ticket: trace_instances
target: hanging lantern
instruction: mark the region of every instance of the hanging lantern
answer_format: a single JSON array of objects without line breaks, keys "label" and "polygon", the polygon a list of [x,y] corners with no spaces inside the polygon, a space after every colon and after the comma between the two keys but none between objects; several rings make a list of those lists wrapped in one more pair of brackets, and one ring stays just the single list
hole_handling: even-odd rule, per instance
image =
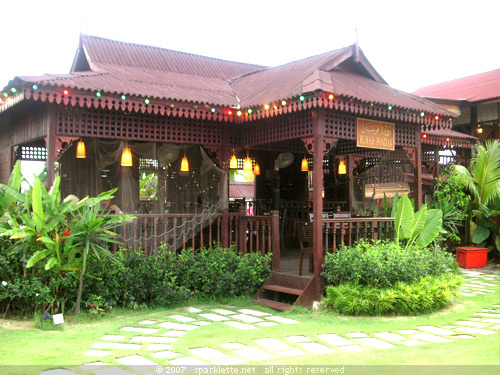
[{"label": "hanging lantern", "polygon": [[245,159],[243,168],[243,172],[252,172],[252,161],[250,157],[249,157],[247,152],[247,157]]},{"label": "hanging lantern", "polygon": [[181,166],[180,171],[183,172],[188,172],[189,170],[189,165],[188,160],[185,154],[181,161]]},{"label": "hanging lantern", "polygon": [[133,166],[132,153],[130,148],[129,147],[125,147],[123,150],[121,160],[121,166]]},{"label": "hanging lantern", "polygon": [[236,156],[233,154],[230,161],[230,169],[237,169],[238,165],[238,162]]},{"label": "hanging lantern", "polygon": [[339,165],[338,174],[341,175],[345,174],[347,173],[346,166],[344,160],[341,160]]},{"label": "hanging lantern", "polygon": [[260,167],[258,163],[256,163],[254,167],[254,175],[258,176],[259,174],[260,176]]},{"label": "hanging lantern", "polygon": [[86,152],[85,143],[81,140],[77,143],[76,158],[86,158]]},{"label": "hanging lantern", "polygon": [[301,171],[304,172],[308,172],[309,170],[309,165],[308,161],[305,157],[304,155],[304,158],[302,160],[301,167]]}]

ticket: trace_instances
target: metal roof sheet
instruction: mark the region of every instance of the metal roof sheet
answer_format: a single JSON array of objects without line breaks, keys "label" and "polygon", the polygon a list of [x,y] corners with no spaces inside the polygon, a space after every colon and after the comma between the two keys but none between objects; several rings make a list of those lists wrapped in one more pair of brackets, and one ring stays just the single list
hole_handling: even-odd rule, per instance
[{"label": "metal roof sheet", "polygon": [[460,138],[465,139],[473,141],[477,141],[479,139],[478,138],[468,134],[463,133],[449,129],[440,129],[438,130],[430,130],[424,131],[422,132],[428,135],[443,137],[458,138]]}]

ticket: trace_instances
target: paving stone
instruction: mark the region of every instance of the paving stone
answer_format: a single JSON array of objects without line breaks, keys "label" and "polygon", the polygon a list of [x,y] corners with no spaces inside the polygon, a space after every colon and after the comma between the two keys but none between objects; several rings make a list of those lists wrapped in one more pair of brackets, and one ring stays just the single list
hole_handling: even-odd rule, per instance
[{"label": "paving stone", "polygon": [[283,351],[292,349],[290,346],[275,339],[269,338],[262,338],[264,339],[259,339],[253,340],[254,343],[269,351],[274,352],[279,351]]},{"label": "paving stone", "polygon": [[416,340],[408,340],[404,341],[399,341],[396,343],[401,344],[402,344],[406,346],[415,346],[424,344],[426,343]]},{"label": "paving stone", "polygon": [[276,355],[289,357],[292,356],[296,356],[307,355],[307,353],[297,349],[291,349],[293,350],[280,351],[275,353]]},{"label": "paving stone", "polygon": [[232,311],[224,309],[212,309],[212,311],[218,314],[223,315],[230,315],[237,314],[233,311]]},{"label": "paving stone", "polygon": [[488,325],[487,323],[472,321],[458,321],[454,323],[458,325],[462,325],[474,327],[484,327]]},{"label": "paving stone", "polygon": [[205,321],[196,321],[198,322],[193,322],[194,325],[201,326],[206,326],[212,324],[211,322]]},{"label": "paving stone", "polygon": [[246,345],[238,343],[225,343],[220,345],[222,348],[230,350],[237,349],[241,349],[246,347]]},{"label": "paving stone", "polygon": [[93,344],[92,343],[92,347],[98,349],[140,349],[141,345],[136,344],[124,343],[103,342],[97,342]]},{"label": "paving stone", "polygon": [[159,329],[149,328],[143,328],[129,327],[125,327],[121,329],[121,331],[134,332],[148,334],[156,333],[158,330]]},{"label": "paving stone", "polygon": [[356,339],[356,341],[367,346],[373,347],[379,349],[386,349],[395,348],[397,347],[393,345],[381,340],[373,338],[363,338],[359,339]]},{"label": "paving stone", "polygon": [[236,357],[225,357],[227,358],[217,359],[212,361],[212,362],[214,365],[225,366],[229,366],[241,364],[246,362],[247,361],[242,358]]},{"label": "paving stone", "polygon": [[362,348],[358,345],[351,345],[347,346],[340,346],[336,348],[343,351],[362,351]]},{"label": "paving stone", "polygon": [[496,312],[496,310],[494,309],[482,309],[482,312]]},{"label": "paving stone", "polygon": [[295,336],[291,336],[285,337],[286,340],[292,342],[296,343],[301,342],[310,342],[311,340],[311,339],[305,336],[302,336],[299,335]]},{"label": "paving stone", "polygon": [[167,336],[178,337],[183,335],[187,333],[188,332],[184,331],[170,330],[172,331],[168,331],[161,335],[163,336]]},{"label": "paving stone", "polygon": [[151,325],[157,323],[156,321],[150,320],[144,320],[140,322],[137,324],[146,325]]},{"label": "paving stone", "polygon": [[223,358],[228,356],[226,354],[215,349],[208,347],[200,347],[202,348],[197,348],[189,349],[192,353],[202,358],[207,360],[211,360]]},{"label": "paving stone", "polygon": [[334,334],[324,334],[322,335],[318,335],[319,338],[324,341],[328,344],[332,346],[336,346],[347,345],[353,344],[354,343],[338,335]]},{"label": "paving stone", "polygon": [[207,313],[205,314],[200,314],[203,318],[214,321],[225,321],[229,320],[229,318],[225,316],[218,315],[218,314]]},{"label": "paving stone", "polygon": [[334,352],[334,350],[322,344],[317,343],[313,342],[300,342],[302,343],[297,343],[297,345],[312,353],[318,354],[322,354]]},{"label": "paving stone", "polygon": [[93,356],[102,357],[106,356],[110,354],[110,351],[94,350],[88,350],[85,352],[85,356]]},{"label": "paving stone", "polygon": [[183,358],[178,358],[170,361],[171,364],[177,366],[194,366],[207,365],[209,364],[198,359],[190,357],[181,357]]},{"label": "paving stone", "polygon": [[386,341],[395,342],[403,340],[407,339],[406,338],[397,334],[393,333],[385,332],[381,332],[379,333],[374,333],[374,336],[378,336],[377,337]]},{"label": "paving stone", "polygon": [[64,369],[53,369],[55,370],[50,370],[42,372],[41,375],[78,375],[78,374],[72,371]]},{"label": "paving stone", "polygon": [[420,333],[418,334],[414,334],[410,336],[410,337],[414,339],[427,341],[434,342],[442,343],[446,342],[450,342],[451,341],[447,339],[442,337],[433,335],[428,333]]},{"label": "paving stone", "polygon": [[261,350],[252,348],[246,348],[242,349],[239,349],[234,351],[233,353],[244,358],[251,360],[262,360],[275,358],[275,356],[271,354]]},{"label": "paving stone", "polygon": [[133,355],[129,356],[120,358],[117,358],[116,361],[129,367],[136,371],[143,370],[154,367],[156,367],[159,365],[150,360],[145,358],[138,355]]},{"label": "paving stone", "polygon": [[96,370],[92,372],[97,375],[134,375],[134,374],[121,368],[117,367],[108,367],[107,368],[100,370]]},{"label": "paving stone", "polygon": [[417,328],[422,331],[428,332],[432,334],[439,335],[451,335],[455,333],[452,331],[437,327],[431,326],[418,326],[415,328]]},{"label": "paving stone", "polygon": [[106,335],[101,338],[102,340],[115,341],[120,341],[124,340],[124,336],[116,335]]},{"label": "paving stone", "polygon": [[266,316],[265,319],[273,321],[280,323],[287,324],[291,324],[300,323],[297,321],[292,319],[276,316]]},{"label": "paving stone", "polygon": [[231,318],[240,320],[247,323],[255,323],[262,322],[263,320],[259,318],[250,315],[242,314],[238,314],[236,315],[232,315]]},{"label": "paving stone", "polygon": [[476,328],[466,327],[461,327],[456,329],[456,331],[457,331],[474,334],[478,334],[485,335],[493,334],[497,333],[493,331]]},{"label": "paving stone", "polygon": [[450,330],[455,328],[457,327],[450,325],[445,326],[441,327],[445,329],[450,329]]},{"label": "paving stone", "polygon": [[468,320],[475,321],[482,321],[482,319],[480,318],[471,318]]},{"label": "paving stone", "polygon": [[396,332],[403,334],[411,334],[418,333],[419,331],[411,329],[407,330],[397,330]]},{"label": "paving stone", "polygon": [[193,318],[181,315],[170,315],[172,316],[168,316],[168,318],[177,320],[183,322],[193,322],[197,320]]},{"label": "paving stone", "polygon": [[492,318],[500,318],[500,314],[488,313],[474,313],[474,315],[478,316],[482,316]]},{"label": "paving stone", "polygon": [[493,326],[489,327],[492,329],[500,329],[500,325],[495,325]]},{"label": "paving stone", "polygon": [[256,324],[259,326],[266,327],[267,327],[279,325],[277,323],[273,322],[261,322]]},{"label": "paving stone", "polygon": [[364,333],[357,332],[355,333],[350,333],[346,334],[347,337],[352,338],[361,338],[368,337],[368,335]]},{"label": "paving stone", "polygon": [[242,309],[237,311],[243,314],[251,315],[259,317],[266,316],[270,316],[271,314],[265,312],[249,309]]},{"label": "paving stone", "polygon": [[459,294],[463,296],[470,297],[477,295],[473,293],[460,292]]},{"label": "paving stone", "polygon": [[466,335],[454,335],[451,337],[456,338],[461,338],[470,339],[474,338],[474,336]]},{"label": "paving stone", "polygon": [[166,337],[146,336],[135,336],[130,339],[130,341],[134,342],[149,343],[159,343],[163,344],[172,343],[176,341],[177,341],[177,339],[172,337]]},{"label": "paving stone", "polygon": [[160,326],[164,328],[175,330],[185,330],[187,331],[192,330],[198,328],[198,327],[199,326],[195,325],[186,324],[169,322],[165,322],[157,325]]},{"label": "paving stone", "polygon": [[194,313],[198,313],[203,311],[199,309],[194,307],[186,307],[185,309],[189,312]]},{"label": "paving stone", "polygon": [[86,371],[91,371],[103,366],[106,366],[106,364],[102,362],[93,362],[91,363],[84,364],[80,366],[79,365],[79,369]]},{"label": "paving stone", "polygon": [[172,345],[168,344],[149,344],[146,349],[150,351],[162,350],[166,350],[171,349]]},{"label": "paving stone", "polygon": [[500,305],[494,305],[494,307],[499,308],[500,308]]},{"label": "paving stone", "polygon": [[161,352],[156,352],[151,354],[151,356],[152,356],[159,359],[172,358],[179,356],[180,354],[175,352],[167,351],[159,351]]},{"label": "paving stone", "polygon": [[239,322],[231,321],[227,321],[229,322],[223,322],[227,325],[240,329],[245,330],[255,329],[257,328],[251,325]]}]

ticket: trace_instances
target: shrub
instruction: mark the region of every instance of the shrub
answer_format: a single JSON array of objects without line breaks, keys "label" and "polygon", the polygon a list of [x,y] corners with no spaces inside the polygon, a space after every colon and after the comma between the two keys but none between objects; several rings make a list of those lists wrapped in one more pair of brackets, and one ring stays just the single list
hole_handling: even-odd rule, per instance
[{"label": "shrub", "polygon": [[347,315],[413,315],[435,311],[449,304],[457,295],[461,280],[461,276],[451,273],[447,273],[439,276],[426,276],[417,281],[409,283],[399,282],[390,287],[384,288],[379,288],[369,285],[362,285],[351,282],[347,282],[337,286],[327,286],[323,303],[326,308]]}]

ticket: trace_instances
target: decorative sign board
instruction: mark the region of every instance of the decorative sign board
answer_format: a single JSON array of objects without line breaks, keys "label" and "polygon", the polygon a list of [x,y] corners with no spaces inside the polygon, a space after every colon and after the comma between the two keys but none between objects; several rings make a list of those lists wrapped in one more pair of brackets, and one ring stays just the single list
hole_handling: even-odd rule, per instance
[{"label": "decorative sign board", "polygon": [[64,322],[63,314],[55,314],[57,315],[53,315],[53,323],[56,325],[61,324],[65,323]]},{"label": "decorative sign board", "polygon": [[357,147],[377,149],[388,150],[395,150],[395,124],[393,123],[384,122],[373,120],[357,118]]}]

